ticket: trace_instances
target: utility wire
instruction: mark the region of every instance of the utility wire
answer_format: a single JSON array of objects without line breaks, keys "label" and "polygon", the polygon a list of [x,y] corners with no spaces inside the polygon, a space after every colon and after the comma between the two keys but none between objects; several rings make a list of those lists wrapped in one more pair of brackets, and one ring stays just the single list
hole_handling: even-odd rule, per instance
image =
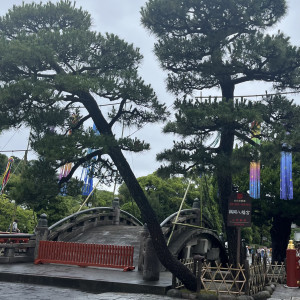
[{"label": "utility wire", "polygon": [[9,152],[20,152],[33,151],[32,149],[26,149],[24,150],[1,150],[0,153]]},{"label": "utility wire", "polygon": [[[266,92],[265,94],[249,95],[239,95],[233,97],[235,98],[247,98],[264,97],[268,96],[283,95],[294,94],[298,94],[300,93],[300,89],[299,91],[287,92],[272,93],[270,94]],[[199,95],[201,96],[195,96],[195,98],[223,98],[223,96],[205,96]]]},{"label": "utility wire", "polygon": [[[15,130],[15,132],[14,133],[4,146],[3,146],[1,150],[4,149],[12,139],[18,131],[19,130]],[[3,151],[1,151],[1,152],[2,152]]]},{"label": "utility wire", "polygon": [[[300,89],[299,91],[287,92],[273,93],[269,94],[266,92],[265,94],[249,95],[239,95],[233,97],[235,98],[253,98],[279,95],[299,94],[300,93]],[[27,150],[0,150],[0,153],[9,152],[13,152],[32,151],[32,148],[31,150],[25,149]],[[128,137],[129,137],[133,135],[142,129],[151,122],[148,122],[127,136]],[[221,96],[204,96],[200,95],[202,96],[195,96],[195,98],[224,98]],[[122,102],[116,102],[118,103],[114,103],[98,105],[98,107],[102,107],[107,106],[117,105],[121,103]],[[17,132],[19,130],[16,130],[14,134],[2,148],[3,149],[7,145]],[[167,109],[173,106],[175,104],[173,103],[167,107]],[[86,108],[84,107],[78,106],[77,108]],[[122,135],[123,133],[124,127],[123,129],[122,127]]]},{"label": "utility wire", "polygon": [[[268,94],[267,91],[265,94],[251,95],[238,96],[234,96],[234,98],[247,98],[262,97],[278,95],[298,94],[300,93],[300,89],[299,91],[289,92],[285,92]],[[221,96],[204,96],[200,95],[202,96],[195,96],[195,98],[224,98]],[[135,131],[127,136],[128,137],[132,136],[134,134],[144,128],[149,122],[145,123],[145,124]],[[218,135],[216,139],[213,143],[217,143],[218,142],[220,137]],[[173,103],[167,107],[167,109],[173,106],[175,104]]]}]

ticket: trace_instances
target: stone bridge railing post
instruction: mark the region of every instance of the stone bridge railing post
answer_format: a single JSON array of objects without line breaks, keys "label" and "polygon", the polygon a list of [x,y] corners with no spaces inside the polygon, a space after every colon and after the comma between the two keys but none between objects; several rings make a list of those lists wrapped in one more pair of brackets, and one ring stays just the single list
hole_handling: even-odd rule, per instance
[{"label": "stone bridge railing post", "polygon": [[192,208],[195,208],[200,209],[200,200],[197,198],[195,198],[193,202]]},{"label": "stone bridge railing post", "polygon": [[39,242],[42,240],[47,240],[48,238],[48,233],[49,233],[47,216],[44,212],[40,217],[37,227],[35,228],[36,240],[36,244],[34,254],[34,259],[36,259],[38,255]]},{"label": "stone bridge railing post", "polygon": [[202,226],[203,226],[202,221],[202,210],[200,206],[200,200],[197,198],[195,198],[193,202],[192,208],[194,209],[198,209],[199,210],[197,214],[197,219],[196,224]]},{"label": "stone bridge railing post", "polygon": [[148,232],[147,224],[144,224],[143,229],[140,234],[140,247],[139,252],[138,267],[138,271],[143,271],[144,263],[145,249],[146,241],[149,235],[149,230]]},{"label": "stone bridge railing post", "polygon": [[143,280],[148,281],[157,281],[159,280],[160,272],[160,262],[156,254],[150,234],[149,233],[145,241],[144,263],[143,268]]},{"label": "stone bridge railing post", "polygon": [[112,206],[114,210],[114,216],[113,225],[119,225],[120,223],[120,208],[119,199],[117,196],[113,201]]}]

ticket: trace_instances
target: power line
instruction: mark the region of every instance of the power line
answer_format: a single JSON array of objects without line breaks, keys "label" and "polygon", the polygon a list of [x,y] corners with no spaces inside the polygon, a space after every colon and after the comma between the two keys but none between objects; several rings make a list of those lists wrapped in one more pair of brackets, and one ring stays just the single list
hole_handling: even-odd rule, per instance
[{"label": "power line", "polygon": [[[132,136],[134,134],[139,131],[143,128],[148,124],[151,122],[148,122],[146,123],[142,126],[132,133],[126,136],[128,137]],[[167,107],[167,109],[174,105],[174,103],[173,103]]]},{"label": "power line", "polygon": [[29,150],[25,149],[26,150],[0,150],[0,153],[5,152],[22,152],[31,151],[33,150]]},{"label": "power line", "polygon": [[[239,95],[233,97],[235,98],[253,98],[279,95],[299,94],[300,93],[300,89],[299,91],[288,92],[272,93],[270,94],[266,92],[265,94],[249,95]],[[22,152],[31,151],[33,150],[29,150],[25,149],[26,150],[0,150],[0,153],[9,152]],[[132,136],[134,134],[139,131],[143,128],[148,124],[151,122],[148,122],[146,123],[138,129],[132,133],[126,136],[128,137]],[[202,96],[195,96],[195,98],[224,98],[221,96],[204,96],[200,95]],[[112,103],[108,104],[98,105],[98,107],[108,106],[117,105],[121,103],[119,102],[115,103]],[[16,134],[17,130],[16,130],[12,137],[9,140],[2,148],[3,149],[10,141],[14,136]],[[172,104],[168,106],[167,109],[173,106],[175,104]],[[84,107],[80,107],[80,106],[76,108],[86,108]]]},{"label": "power line", "polygon": [[[265,94],[252,95],[234,96],[234,98],[248,98],[272,96],[279,95],[297,94],[299,94],[300,93],[300,89],[299,91],[288,92],[274,93],[270,94],[266,92]],[[224,98],[221,96],[204,96],[200,95],[202,96],[195,96],[195,98]],[[127,136],[128,137],[132,136],[134,134],[139,131],[149,123],[150,122],[146,123],[138,129],[132,133]],[[173,106],[175,104],[173,103],[167,107],[167,109]]]},{"label": "power line", "polygon": [[15,130],[15,131],[11,137],[7,142],[2,148],[1,150],[5,148],[7,146],[5,145],[9,145],[8,144],[12,139],[18,131],[19,130]]},{"label": "power line", "polygon": [[[265,94],[249,95],[237,95],[233,97],[235,98],[253,98],[270,96],[281,95],[298,94],[300,93],[300,89],[299,91],[287,92],[282,92],[272,93],[270,94],[266,92]],[[195,98],[210,98],[208,97],[215,98],[223,98],[223,96],[205,96],[199,95],[201,96],[195,96]]]}]

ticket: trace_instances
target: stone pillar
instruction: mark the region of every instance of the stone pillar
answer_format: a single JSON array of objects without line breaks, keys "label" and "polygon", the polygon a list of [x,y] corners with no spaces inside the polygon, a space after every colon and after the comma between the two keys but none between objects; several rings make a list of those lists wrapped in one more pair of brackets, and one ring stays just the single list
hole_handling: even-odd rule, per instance
[{"label": "stone pillar", "polygon": [[120,210],[119,199],[117,196],[113,201],[112,206],[114,210],[114,216],[113,225],[119,225],[120,223]]},{"label": "stone pillar", "polygon": [[195,198],[193,203],[192,208],[195,208],[200,209],[200,200],[197,198]]},{"label": "stone pillar", "polygon": [[193,255],[197,255],[196,254],[204,256],[207,254],[208,248],[208,240],[206,239],[199,239],[198,238],[197,243],[193,248],[192,251]]},{"label": "stone pillar", "polygon": [[140,245],[139,252],[138,267],[138,271],[143,271],[144,264],[144,260],[145,252],[146,241],[149,236],[149,233],[146,222],[143,227],[143,229],[140,234]]},{"label": "stone pillar", "polygon": [[9,263],[14,257],[15,255],[15,248],[11,247],[12,248],[4,248],[4,257],[6,257]]},{"label": "stone pillar", "polygon": [[157,281],[159,280],[160,270],[160,262],[157,256],[154,248],[153,245],[151,236],[149,235],[146,240],[145,243],[144,263],[143,270],[143,280],[148,281]]},{"label": "stone pillar", "polygon": [[47,215],[43,213],[40,217],[37,227],[35,229],[36,238],[36,242],[34,254],[34,259],[36,259],[38,255],[39,242],[43,240],[47,240],[49,231],[48,226]]},{"label": "stone pillar", "polygon": [[202,217],[201,215],[202,213],[200,209],[200,200],[197,198],[195,198],[193,202],[192,208],[195,209],[197,209],[197,215],[196,224],[202,226]]},{"label": "stone pillar", "polygon": [[218,261],[220,258],[220,249],[218,248],[212,248],[208,251],[207,256],[207,260],[210,261]]}]

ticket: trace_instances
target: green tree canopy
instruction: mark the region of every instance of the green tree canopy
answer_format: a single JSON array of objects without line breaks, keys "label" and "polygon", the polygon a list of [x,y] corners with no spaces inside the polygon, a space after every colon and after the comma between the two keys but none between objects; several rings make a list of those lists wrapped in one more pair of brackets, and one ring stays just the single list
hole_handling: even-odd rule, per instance
[{"label": "green tree canopy", "polygon": [[[221,231],[221,220],[218,211],[218,204],[214,196],[214,187],[212,183],[212,179],[208,176],[197,177],[192,179],[189,189],[187,190],[188,184],[189,179],[182,177],[163,178],[154,173],[137,179],[149,200],[158,217],[159,222],[161,222],[171,215],[178,211],[185,194],[188,191],[182,209],[191,208],[195,199],[201,200],[203,217],[210,223],[213,228],[219,232]],[[123,210],[129,210],[134,215],[139,218],[141,213],[136,208],[135,204],[125,184],[123,184],[119,189],[119,195]]]},{"label": "green tree canopy", "polygon": [[17,204],[29,210],[33,210],[38,215],[45,213],[47,213],[49,225],[73,213],[78,209],[80,204],[82,201],[82,197],[80,194],[80,184],[78,180],[72,178],[69,182],[68,187],[68,196],[66,197],[60,196],[60,190],[58,184],[58,177],[54,169],[52,168],[50,163],[41,159],[42,160],[33,160],[24,165],[21,173],[17,175],[12,175],[7,187],[7,196],[11,199],[15,200]]},{"label": "green tree canopy", "polygon": [[22,233],[33,233],[34,229],[37,225],[35,212],[33,210],[25,209],[21,206],[16,204],[9,200],[5,194],[0,195],[0,231],[7,231],[10,225],[14,219],[18,219],[18,227]]}]

